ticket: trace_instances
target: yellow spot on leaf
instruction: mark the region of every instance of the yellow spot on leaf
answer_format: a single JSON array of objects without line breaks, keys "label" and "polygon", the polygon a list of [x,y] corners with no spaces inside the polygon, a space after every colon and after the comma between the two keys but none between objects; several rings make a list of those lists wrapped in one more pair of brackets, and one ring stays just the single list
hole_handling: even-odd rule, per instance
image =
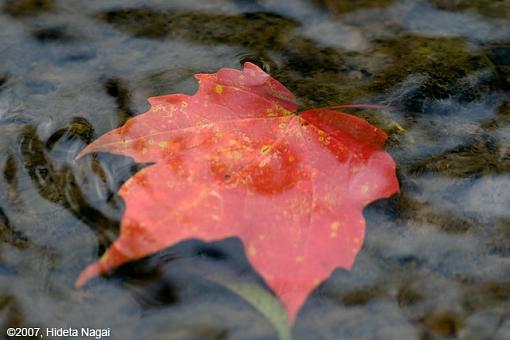
[{"label": "yellow spot on leaf", "polygon": [[260,272],[262,277],[263,277],[267,280],[270,280],[274,278],[274,275],[271,274],[267,272],[263,271]]},{"label": "yellow spot on leaf", "polygon": [[261,153],[265,154],[269,152],[271,148],[271,146],[269,145],[266,145],[262,146],[260,150],[261,152]]},{"label": "yellow spot on leaf", "polygon": [[341,222],[340,221],[336,221],[332,223],[331,223],[330,227],[332,232],[335,233],[336,233],[340,226],[341,226]]},{"label": "yellow spot on leaf", "polygon": [[166,148],[168,144],[166,141],[160,141],[158,144],[158,146],[162,148]]},{"label": "yellow spot on leaf", "polygon": [[369,185],[365,184],[361,187],[361,192],[364,193],[364,194],[368,192],[368,186]]},{"label": "yellow spot on leaf", "polygon": [[154,140],[153,139],[149,139],[148,143],[150,144],[148,145],[153,145],[154,144]]},{"label": "yellow spot on leaf", "polygon": [[233,159],[236,160],[240,160],[241,158],[241,153],[238,151],[233,151],[232,154]]},{"label": "yellow spot on leaf", "polygon": [[184,101],[181,101],[181,107],[184,108],[188,107],[188,102]]},{"label": "yellow spot on leaf", "polygon": [[356,173],[360,171],[360,168],[357,166],[353,166],[353,168],[352,166],[350,170],[351,172],[352,173]]},{"label": "yellow spot on leaf", "polygon": [[214,89],[217,94],[222,94],[223,90],[223,87],[221,85],[217,84],[216,84]]},{"label": "yellow spot on leaf", "polygon": [[145,155],[148,153],[148,149],[147,148],[143,148],[142,150],[142,154]]},{"label": "yellow spot on leaf", "polygon": [[256,248],[251,242],[248,247],[248,252],[249,256],[256,256],[257,252]]},{"label": "yellow spot on leaf", "polygon": [[289,156],[288,159],[289,163],[290,163],[294,162],[295,158],[293,156]]},{"label": "yellow spot on leaf", "polygon": [[283,130],[284,129],[286,128],[286,124],[284,123],[280,123],[279,126],[279,128]]}]

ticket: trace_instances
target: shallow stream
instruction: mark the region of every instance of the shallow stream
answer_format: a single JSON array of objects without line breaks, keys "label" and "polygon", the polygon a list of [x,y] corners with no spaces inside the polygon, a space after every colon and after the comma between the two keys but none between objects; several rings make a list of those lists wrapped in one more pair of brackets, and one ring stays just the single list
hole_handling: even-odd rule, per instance
[{"label": "shallow stream", "polygon": [[294,339],[510,339],[510,2],[491,0],[354,0],[213,0],[209,1],[67,0],[1,0],[0,9],[0,338],[8,327],[76,327],[111,328],[112,339],[273,339],[278,336],[272,323],[231,289],[207,277],[220,275],[225,281],[250,281],[267,291],[261,278],[251,269],[238,238],[209,243],[191,239],[145,259],[131,263],[81,289],[74,288],[74,280],[84,267],[95,260],[117,236],[124,205],[116,189],[139,168],[130,158],[104,154],[75,161],[75,156],[92,140],[148,109],[147,97],[171,93],[192,93],[196,90],[195,73],[213,72],[222,67],[240,68],[244,61],[256,63],[296,94],[301,109],[352,103],[388,104],[392,110],[352,110],[389,134],[386,149],[397,162],[401,193],[374,203],[364,210],[367,223],[366,241],[351,271],[337,270],[313,292],[299,314],[291,333]]}]

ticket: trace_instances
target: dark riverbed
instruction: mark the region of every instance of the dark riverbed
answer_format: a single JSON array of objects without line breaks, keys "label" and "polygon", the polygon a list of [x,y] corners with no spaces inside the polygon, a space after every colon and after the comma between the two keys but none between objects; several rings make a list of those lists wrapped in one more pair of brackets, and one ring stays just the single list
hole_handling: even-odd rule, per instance
[{"label": "dark riverbed", "polygon": [[250,267],[238,238],[208,244],[192,239],[148,258],[128,264],[106,277],[97,279],[82,289],[74,289],[74,280],[84,267],[95,260],[117,236],[124,205],[116,191],[139,167],[128,158],[104,154],[73,161],[78,152],[94,139],[148,109],[147,97],[171,93],[193,93],[196,88],[194,73],[214,72],[221,67],[240,68],[244,61],[255,62],[297,95],[301,109],[351,103],[390,104],[392,111],[351,111],[389,133],[387,148],[397,162],[401,192],[389,199],[376,202],[365,209],[368,236],[351,272],[338,270],[314,291],[296,319],[292,334],[295,339],[428,339],[433,338],[510,339],[510,2],[506,0],[355,1],[313,0],[278,1],[274,0],[151,1],[1,0],[0,9],[0,337],[5,336],[7,327],[72,327],[111,328],[112,339],[276,339],[275,327],[260,312],[221,282],[247,282],[267,292],[262,280]]}]

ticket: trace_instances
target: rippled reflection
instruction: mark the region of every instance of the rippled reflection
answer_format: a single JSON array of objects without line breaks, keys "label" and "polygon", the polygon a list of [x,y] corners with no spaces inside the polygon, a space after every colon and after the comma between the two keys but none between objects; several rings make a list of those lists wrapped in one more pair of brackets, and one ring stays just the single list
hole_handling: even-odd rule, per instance
[{"label": "rippled reflection", "polygon": [[272,323],[226,286],[230,282],[247,282],[269,292],[261,278],[249,266],[238,238],[212,243],[190,240],[126,266],[78,291],[72,285],[84,265],[93,262],[118,235],[118,226],[125,207],[116,189],[143,166],[127,158],[103,154],[74,161],[75,156],[94,139],[149,108],[145,98],[168,93],[192,93],[197,89],[191,74],[254,62],[288,87],[298,98],[301,109],[349,103],[380,103],[393,105],[395,111],[354,111],[389,134],[388,150],[397,161],[402,190],[400,195],[373,204],[363,211],[367,219],[367,240],[351,272],[339,270],[315,290],[297,319],[293,332],[295,339],[468,337],[472,338],[507,338],[510,333],[508,317],[510,234],[508,175],[510,166],[508,93],[510,74],[510,10],[505,1],[312,1],[240,0],[186,1],[118,1],[0,0],[0,265],[0,327],[110,327],[116,339],[164,338],[181,339],[194,338],[276,338]]}]

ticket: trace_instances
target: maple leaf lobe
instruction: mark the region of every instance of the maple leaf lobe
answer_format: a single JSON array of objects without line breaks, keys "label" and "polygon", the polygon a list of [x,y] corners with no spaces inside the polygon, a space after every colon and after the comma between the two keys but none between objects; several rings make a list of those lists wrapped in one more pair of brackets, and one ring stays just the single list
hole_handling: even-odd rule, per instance
[{"label": "maple leaf lobe", "polygon": [[243,71],[225,68],[214,74],[198,74],[199,88],[193,97],[177,94],[149,98],[151,109],[146,113],[131,119],[123,126],[107,133],[84,149],[79,157],[91,152],[110,152],[133,157],[135,161],[154,163],[127,180],[118,192],[126,202],[126,210],[121,222],[121,235],[98,261],[85,269],[77,280],[78,287],[95,276],[109,271],[123,263],[144,257],[184,240],[194,238],[210,241],[236,236],[243,242],[249,260],[284,304],[292,321],[310,292],[338,266],[349,270],[364,240],[365,226],[362,210],[368,203],[395,193],[398,189],[394,162],[383,149],[386,134],[362,119],[328,109],[307,110],[299,115],[292,115],[297,107],[293,93],[253,64],[246,62]]}]

